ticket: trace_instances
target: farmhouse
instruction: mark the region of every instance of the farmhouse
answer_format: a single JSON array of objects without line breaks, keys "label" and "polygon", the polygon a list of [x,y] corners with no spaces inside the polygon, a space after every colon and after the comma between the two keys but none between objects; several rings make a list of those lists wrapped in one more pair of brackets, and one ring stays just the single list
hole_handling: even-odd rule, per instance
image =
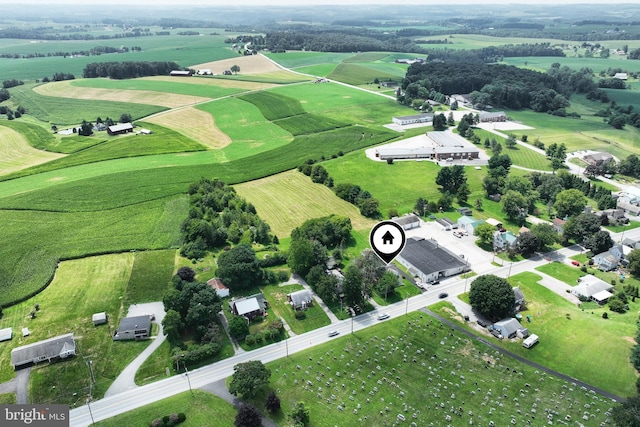
[{"label": "farmhouse", "polygon": [[289,294],[287,296],[287,301],[290,303],[294,310],[305,310],[313,304],[313,299],[311,293],[307,290],[303,289]]},{"label": "farmhouse", "polygon": [[414,228],[418,228],[420,225],[420,219],[417,215],[413,214],[408,214],[401,217],[395,217],[391,219],[405,230],[409,230]]},{"label": "farmhouse", "polygon": [[101,313],[96,313],[92,315],[92,321],[94,325],[95,326],[96,326],[107,323],[108,319],[106,312],[99,312]]},{"label": "farmhouse", "polygon": [[506,121],[507,115],[506,117],[506,113],[502,111],[498,112],[489,112],[483,111],[479,113],[479,120],[481,123],[494,122],[502,122]]},{"label": "farmhouse", "polygon": [[589,300],[593,300],[603,304],[611,295],[610,290],[614,287],[606,282],[592,275],[587,275],[580,278],[578,285],[572,288],[571,293],[579,297]]},{"label": "farmhouse", "polygon": [[508,338],[513,338],[517,336],[521,338],[527,337],[529,333],[528,329],[522,326],[517,319],[513,318],[507,318],[493,324],[493,329],[499,331],[502,336]]},{"label": "farmhouse", "polygon": [[119,124],[107,127],[107,131],[109,135],[116,135],[128,133],[133,132],[133,125],[130,123],[121,123],[123,124]]},{"label": "farmhouse", "polygon": [[417,237],[412,237],[407,239],[405,247],[400,254],[398,259],[401,264],[408,268],[410,273],[417,277],[423,282],[431,282],[470,270],[465,261],[445,248],[439,245],[436,240]]},{"label": "farmhouse", "polygon": [[615,245],[607,251],[596,255],[593,258],[594,263],[596,263],[601,271],[609,271],[616,268],[624,259],[623,246],[620,244]]},{"label": "farmhouse", "polygon": [[206,282],[211,288],[215,290],[217,294],[220,298],[224,298],[229,296],[230,292],[229,288],[224,285],[221,279],[217,278],[213,278]]},{"label": "farmhouse", "polygon": [[583,156],[583,160],[592,165],[596,165],[601,163],[608,162],[613,160],[613,156],[606,152],[593,152]]},{"label": "farmhouse", "polygon": [[10,326],[9,328],[5,328],[0,330],[0,342],[11,340],[13,335],[12,329]]},{"label": "farmhouse", "polygon": [[507,250],[513,247],[517,244],[517,237],[512,232],[508,231],[503,232],[498,230],[493,233],[493,247],[494,251],[500,251]]},{"label": "farmhouse", "polygon": [[118,328],[114,333],[113,340],[128,340],[133,339],[138,340],[150,337],[151,327],[151,317],[148,315],[143,315],[141,316],[137,316],[127,317],[122,319]]},{"label": "farmhouse", "polygon": [[262,294],[257,294],[252,296],[233,300],[229,303],[231,310],[235,315],[247,317],[250,320],[258,316],[264,315],[267,307],[267,302]]},{"label": "farmhouse", "polygon": [[28,365],[35,364],[46,361],[50,361],[57,358],[63,359],[76,355],[76,344],[72,333],[70,333],[16,348],[11,351],[11,362],[14,369],[19,369]]},{"label": "farmhouse", "polygon": [[393,117],[392,122],[399,125],[405,125],[419,123],[428,123],[433,121],[433,114],[420,114],[416,115],[404,116]]}]

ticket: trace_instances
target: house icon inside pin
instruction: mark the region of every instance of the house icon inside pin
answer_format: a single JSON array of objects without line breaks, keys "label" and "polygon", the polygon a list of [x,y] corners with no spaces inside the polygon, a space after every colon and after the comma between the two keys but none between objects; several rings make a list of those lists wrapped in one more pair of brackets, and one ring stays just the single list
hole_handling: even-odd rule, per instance
[{"label": "house icon inside pin", "polygon": [[387,230],[385,234],[382,236],[383,244],[389,244],[393,245],[394,236]]}]

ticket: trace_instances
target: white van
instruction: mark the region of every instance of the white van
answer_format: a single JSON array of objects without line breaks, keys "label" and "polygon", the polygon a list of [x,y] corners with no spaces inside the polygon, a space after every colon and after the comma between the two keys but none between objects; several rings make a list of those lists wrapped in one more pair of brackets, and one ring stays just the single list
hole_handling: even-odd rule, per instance
[{"label": "white van", "polygon": [[530,336],[523,340],[523,347],[526,348],[530,348],[536,344],[538,342],[539,338],[536,334],[531,334]]}]

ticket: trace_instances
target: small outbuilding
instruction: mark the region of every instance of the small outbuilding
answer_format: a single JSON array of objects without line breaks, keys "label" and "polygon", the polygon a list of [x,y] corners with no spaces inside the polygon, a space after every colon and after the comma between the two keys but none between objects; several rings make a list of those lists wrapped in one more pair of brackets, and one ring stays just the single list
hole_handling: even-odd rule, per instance
[{"label": "small outbuilding", "polygon": [[0,342],[7,341],[11,340],[13,336],[13,332],[11,327],[8,328],[0,329]]},{"label": "small outbuilding", "polygon": [[221,298],[229,297],[230,293],[230,289],[229,288],[225,286],[221,279],[217,278],[213,278],[206,282],[210,287],[216,291],[217,295]]},{"label": "small outbuilding", "polygon": [[96,313],[92,315],[92,319],[94,326],[96,326],[107,323],[108,319],[106,312],[99,312],[101,313]]},{"label": "small outbuilding", "polygon": [[408,214],[401,217],[396,217],[392,218],[392,221],[401,226],[405,230],[416,228],[420,227],[420,219],[417,215],[413,214]]},{"label": "small outbuilding", "polygon": [[525,337],[529,335],[527,328],[523,327],[517,319],[513,318],[508,318],[495,323],[492,328],[500,332],[503,337],[508,338],[521,337]]},{"label": "small outbuilding", "polygon": [[128,317],[122,319],[118,328],[114,333],[113,340],[129,340],[133,339],[138,340],[149,338],[151,331],[151,316],[147,315]]}]

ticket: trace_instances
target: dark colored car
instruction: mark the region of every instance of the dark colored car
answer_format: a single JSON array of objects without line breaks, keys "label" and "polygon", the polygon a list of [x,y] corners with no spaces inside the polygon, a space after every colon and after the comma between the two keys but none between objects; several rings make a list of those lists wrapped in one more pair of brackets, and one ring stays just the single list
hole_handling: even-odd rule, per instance
[{"label": "dark colored car", "polygon": [[446,293],[440,293],[438,297],[441,299],[447,298],[448,296],[448,294]]}]

